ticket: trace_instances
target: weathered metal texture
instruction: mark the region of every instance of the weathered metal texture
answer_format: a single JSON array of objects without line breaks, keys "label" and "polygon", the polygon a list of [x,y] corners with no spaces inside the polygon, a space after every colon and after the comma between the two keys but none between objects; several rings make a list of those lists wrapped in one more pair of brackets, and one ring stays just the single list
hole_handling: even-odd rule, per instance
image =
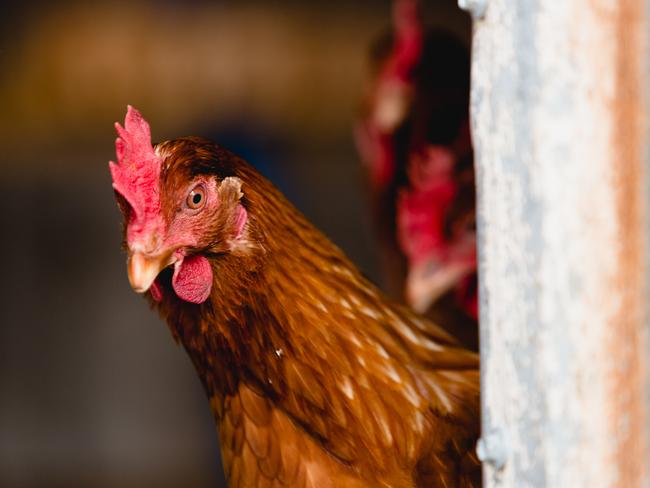
[{"label": "weathered metal texture", "polygon": [[[486,11],[474,24],[472,83],[472,126],[477,166],[483,417],[483,430],[489,441],[481,445],[486,486],[523,487],[648,486],[646,367],[649,354],[645,325],[646,249],[646,169],[648,154],[645,125],[646,49],[644,36],[648,28],[645,0],[489,0]],[[499,470],[499,450],[505,462]]]}]

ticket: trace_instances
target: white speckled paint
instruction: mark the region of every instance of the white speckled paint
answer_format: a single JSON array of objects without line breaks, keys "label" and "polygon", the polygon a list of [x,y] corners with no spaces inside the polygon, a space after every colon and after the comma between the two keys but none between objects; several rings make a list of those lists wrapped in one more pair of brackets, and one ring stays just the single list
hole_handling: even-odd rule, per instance
[{"label": "white speckled paint", "polygon": [[[571,487],[650,486],[648,472],[647,429],[629,426],[647,426],[648,382],[644,378],[648,348],[643,272],[631,270],[630,262],[644,266],[644,239],[649,226],[643,221],[646,186],[640,178],[630,179],[629,174],[644,175],[649,155],[643,120],[646,115],[643,70],[648,52],[642,41],[647,29],[646,0],[530,0],[489,0],[481,18],[475,19],[472,76],[472,128],[477,167],[482,377],[483,432],[498,432],[505,443],[505,463],[501,469],[485,462],[484,485],[504,487]],[[629,125],[629,137],[621,127],[621,121]],[[635,164],[636,173],[620,169]]]}]

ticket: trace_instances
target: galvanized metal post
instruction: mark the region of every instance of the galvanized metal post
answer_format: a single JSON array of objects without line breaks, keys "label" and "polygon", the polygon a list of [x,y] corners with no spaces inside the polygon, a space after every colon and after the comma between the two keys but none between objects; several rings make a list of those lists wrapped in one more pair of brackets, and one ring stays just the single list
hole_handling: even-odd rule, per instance
[{"label": "galvanized metal post", "polygon": [[646,316],[647,236],[646,185],[648,157],[646,41],[649,26],[645,0],[486,0],[460,1],[474,9],[472,88],[472,127],[477,166],[483,417],[483,438],[479,445],[487,487],[648,487],[648,346]]}]

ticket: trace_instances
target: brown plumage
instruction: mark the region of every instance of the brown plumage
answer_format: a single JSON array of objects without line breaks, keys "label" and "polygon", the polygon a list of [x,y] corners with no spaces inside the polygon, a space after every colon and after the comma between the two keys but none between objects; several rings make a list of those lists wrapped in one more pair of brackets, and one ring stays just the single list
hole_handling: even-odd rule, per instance
[{"label": "brown plumage", "polygon": [[[473,450],[479,430],[479,379],[477,355],[462,349],[445,331],[390,300],[362,276],[341,251],[307,221],[273,185],[242,160],[206,140],[193,137],[164,142],[154,147],[160,166],[158,193],[165,229],[174,228],[176,235],[201,233],[201,237],[183,249],[183,260],[199,255],[207,258],[214,279],[206,301],[191,304],[177,295],[176,271],[167,267],[156,277],[156,293],[147,294],[190,356],[205,387],[217,423],[226,475],[231,487],[433,487],[480,486],[480,469]],[[187,191],[197,180],[208,187],[205,215],[193,212],[184,231],[170,222],[183,212]],[[140,248],[129,229],[132,218],[126,205],[126,244],[132,262]],[[240,204],[246,211],[246,223],[235,217]],[[168,236],[149,237],[159,246]],[[132,285],[138,280],[130,263]],[[211,197],[218,205],[210,207]]]}]

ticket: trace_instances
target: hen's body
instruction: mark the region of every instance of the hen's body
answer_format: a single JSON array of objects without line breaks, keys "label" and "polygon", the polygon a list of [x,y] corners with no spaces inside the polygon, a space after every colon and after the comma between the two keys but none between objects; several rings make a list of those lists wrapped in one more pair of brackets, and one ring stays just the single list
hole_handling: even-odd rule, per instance
[{"label": "hen's body", "polygon": [[227,477],[232,488],[260,486],[322,487],[432,487],[479,486],[480,470],[473,451],[479,428],[479,377],[477,356],[458,347],[443,330],[384,297],[325,236],[315,229],[273,186],[246,163],[206,141],[193,137],[159,144],[155,150],[162,161],[161,185],[173,185],[175,180],[204,174],[222,181],[229,176],[239,178],[248,219],[237,245],[228,253],[216,245],[205,252],[215,277],[208,300],[199,305],[185,302],[172,293],[171,272],[164,272],[157,278],[164,295],[161,302],[155,302],[176,338],[188,351],[209,396],[218,427]]}]

